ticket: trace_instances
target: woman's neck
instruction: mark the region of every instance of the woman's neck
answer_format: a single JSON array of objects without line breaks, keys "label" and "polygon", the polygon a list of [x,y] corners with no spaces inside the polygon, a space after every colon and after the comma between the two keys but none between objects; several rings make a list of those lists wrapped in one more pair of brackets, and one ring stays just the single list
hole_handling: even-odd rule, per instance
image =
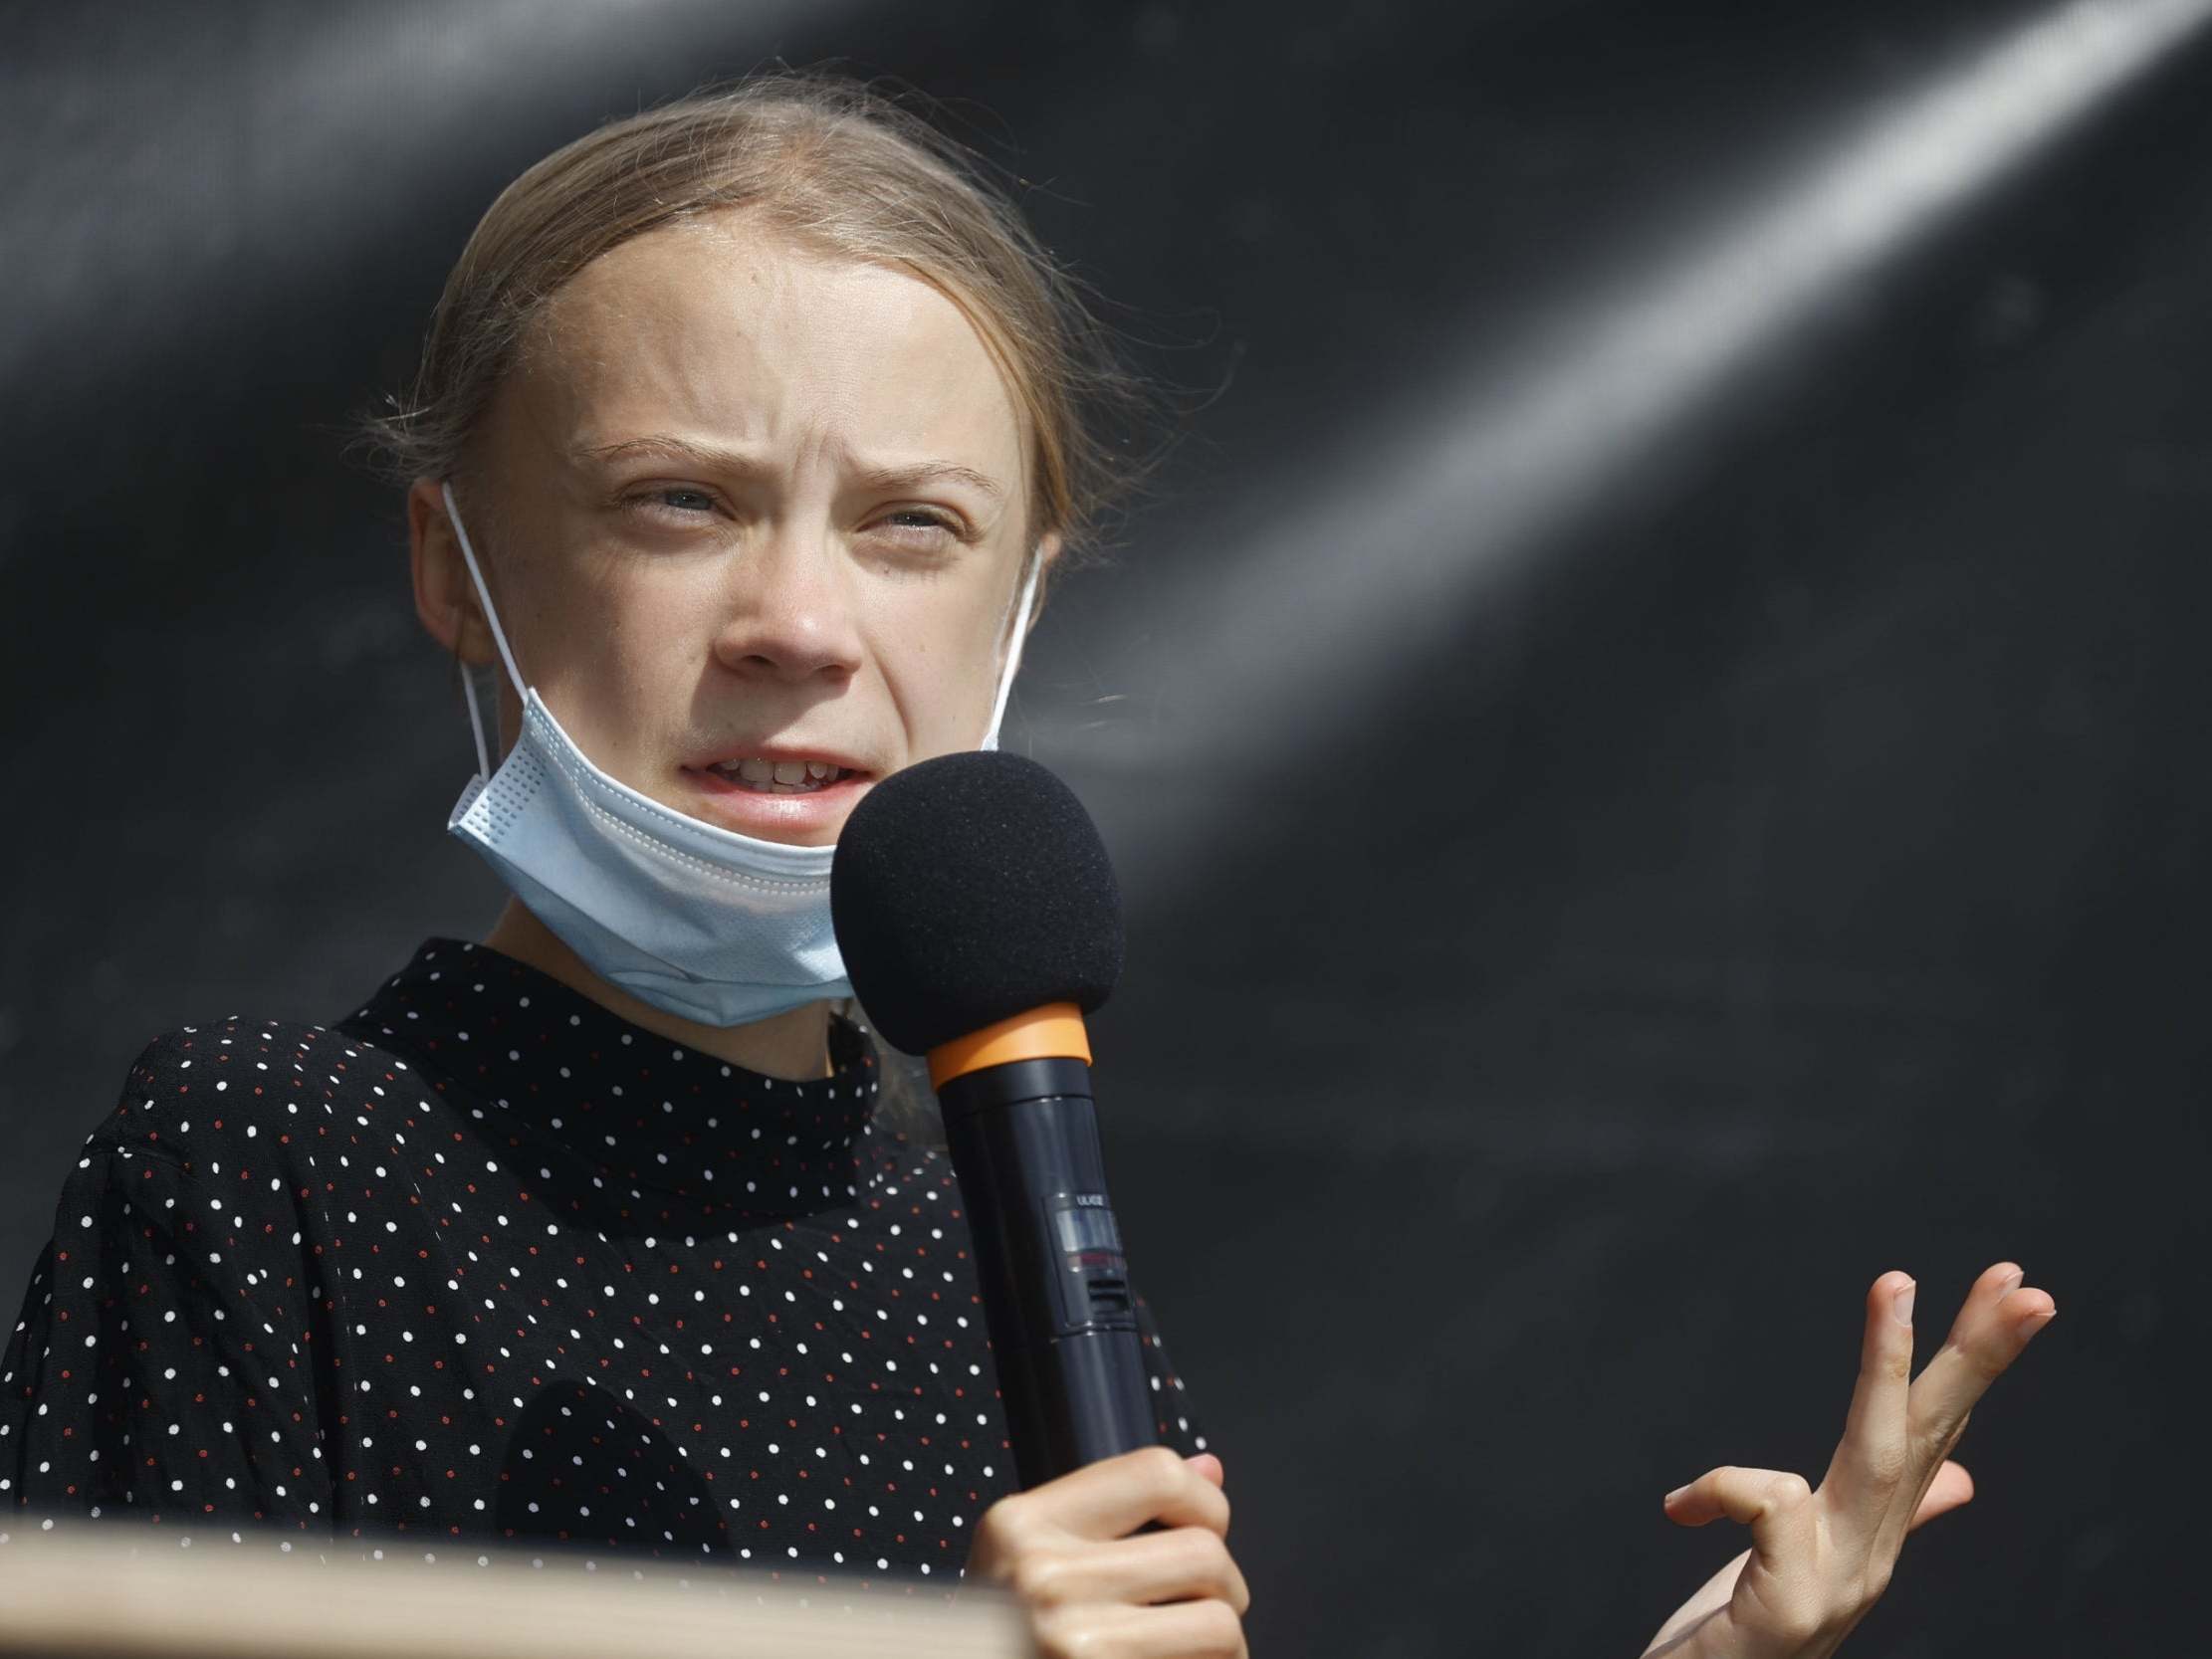
[{"label": "woman's neck", "polygon": [[727,1027],[706,1026],[666,1012],[601,979],[522,902],[511,897],[483,944],[551,976],[630,1023],[738,1067],[774,1078],[796,1080],[820,1078],[831,1074],[827,1041],[830,1002],[815,1002],[746,1025]]}]

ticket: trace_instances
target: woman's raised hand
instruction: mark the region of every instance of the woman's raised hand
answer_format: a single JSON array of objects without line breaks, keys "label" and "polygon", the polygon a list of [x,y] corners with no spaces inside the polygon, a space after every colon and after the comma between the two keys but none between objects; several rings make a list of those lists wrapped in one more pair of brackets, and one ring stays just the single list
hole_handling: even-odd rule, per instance
[{"label": "woman's raised hand", "polygon": [[[1037,1647],[1049,1659],[1246,1659],[1240,1619],[1250,1603],[1246,1585],[1224,1544],[1229,1517],[1220,1461],[1210,1453],[1187,1459],[1165,1447],[1151,1447],[1099,1462],[995,1503],[979,1521],[967,1575],[1010,1589],[1026,1606]],[[1162,1530],[1139,1533],[1150,1522]]]},{"label": "woman's raised hand", "polygon": [[2018,1265],[2000,1262],[1976,1280],[1941,1348],[1913,1380],[1912,1280],[1902,1272],[1883,1273],[1870,1291],[1861,1369],[1842,1439],[1818,1490],[1797,1473],[1723,1465],[1665,1498],[1665,1514],[1679,1525],[1699,1526],[1724,1517],[1750,1526],[1753,1547],[1721,1569],[1659,1630],[1643,1659],[1822,1659],[1833,1652],[1884,1591],[1907,1531],[1972,1498],[1972,1483],[1962,1466],[1945,1461],[1982,1394],[2057,1312],[2049,1293],[2025,1285]]}]

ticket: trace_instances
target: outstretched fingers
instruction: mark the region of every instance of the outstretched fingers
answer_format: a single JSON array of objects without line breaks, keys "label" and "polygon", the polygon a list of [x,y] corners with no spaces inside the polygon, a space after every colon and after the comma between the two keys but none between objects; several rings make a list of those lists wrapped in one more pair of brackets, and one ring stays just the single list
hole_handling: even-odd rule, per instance
[{"label": "outstretched fingers", "polygon": [[1908,1400],[1914,1346],[1915,1282],[1905,1273],[1893,1270],[1880,1275],[1868,1291],[1860,1367],[1844,1432],[1823,1483],[1823,1488],[1845,1514],[1867,1515],[1869,1527],[1886,1510],[1898,1485],[1919,1472],[1908,1466]]},{"label": "outstretched fingers", "polygon": [[1910,1431],[1916,1444],[1937,1458],[1953,1444],[1977,1401],[2057,1313],[2056,1302],[2046,1291],[2025,1285],[2023,1270],[2013,1262],[1999,1262],[1984,1272],[1972,1287],[1942,1347],[1910,1385],[1908,1408]]},{"label": "outstretched fingers", "polygon": [[1941,1350],[1915,1380],[1912,1376],[1915,1286],[1908,1275],[1893,1270],[1877,1278],[1868,1295],[1859,1373],[1843,1438],[1818,1493],[1797,1473],[1722,1465],[1665,1497],[1664,1511],[1677,1525],[1700,1526],[1723,1517],[1750,1528],[1753,1549],[1711,1579],[1663,1628],[1645,1657],[1728,1652],[1829,1653],[1885,1591],[1904,1536],[1913,1526],[1970,1500],[1974,1485],[1962,1467],[1945,1459],[1975,1402],[2056,1311],[2047,1293],[2025,1287],[2015,1264],[1999,1263],[1978,1280]]}]

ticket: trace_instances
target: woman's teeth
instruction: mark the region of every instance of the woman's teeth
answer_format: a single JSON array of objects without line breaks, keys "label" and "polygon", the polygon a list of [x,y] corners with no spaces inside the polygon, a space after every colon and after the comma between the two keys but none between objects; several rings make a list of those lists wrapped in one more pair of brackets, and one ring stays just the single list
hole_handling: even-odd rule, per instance
[{"label": "woman's teeth", "polygon": [[717,764],[711,768],[724,777],[764,792],[786,793],[812,792],[839,780],[846,774],[845,769],[823,762],[747,758]]}]

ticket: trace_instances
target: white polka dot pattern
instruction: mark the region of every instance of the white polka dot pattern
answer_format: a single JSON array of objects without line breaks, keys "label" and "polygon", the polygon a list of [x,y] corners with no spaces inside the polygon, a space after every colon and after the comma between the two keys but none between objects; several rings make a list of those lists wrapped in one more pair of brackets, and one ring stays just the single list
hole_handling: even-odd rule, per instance
[{"label": "white polka dot pattern", "polygon": [[[496,951],[434,938],[356,1014],[331,1028],[241,1020],[169,1033],[148,1046],[62,1188],[53,1238],[32,1276],[0,1372],[0,1513],[130,1516],[193,1528],[245,1520],[332,1536],[526,1539],[808,1572],[958,1574],[977,1516],[1011,1487],[1011,1469],[960,1193],[944,1153],[878,1119],[875,1058],[863,1033],[838,1021],[829,1079],[774,1081],[681,1049]],[[1139,1307],[1163,1441],[1203,1450],[1147,1310]]]}]

